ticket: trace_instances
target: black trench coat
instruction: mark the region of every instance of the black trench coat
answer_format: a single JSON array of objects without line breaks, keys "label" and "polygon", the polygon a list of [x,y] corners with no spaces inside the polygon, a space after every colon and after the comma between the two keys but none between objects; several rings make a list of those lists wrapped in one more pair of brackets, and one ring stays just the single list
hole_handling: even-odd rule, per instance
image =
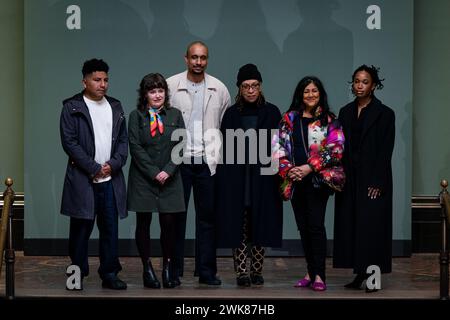
[{"label": "black trench coat", "polygon": [[[278,191],[279,179],[277,174],[269,175],[261,175],[260,170],[262,166],[258,156],[258,163],[251,165],[252,192],[251,197],[251,233],[250,238],[254,246],[281,247],[282,243],[282,202]],[[242,240],[243,232],[245,164],[220,164],[217,169],[217,194],[216,203],[218,242],[218,248],[234,248],[239,247]],[[257,129],[269,129],[265,143],[270,157],[271,139],[270,129],[277,129],[281,118],[280,110],[269,102],[258,109]],[[225,113],[221,125],[221,130],[223,137],[223,160],[226,156],[228,149],[225,129],[242,129],[241,116],[237,105],[232,105]],[[269,167],[269,163],[263,167]]]},{"label": "black trench coat", "polygon": [[[95,142],[92,122],[88,108],[83,99],[84,94],[80,93],[64,101],[60,119],[60,128],[61,142],[64,150],[69,157],[64,182],[61,207],[61,213],[71,217],[91,220],[95,219],[94,208],[93,178],[101,169],[101,164],[95,163]],[[122,168],[126,162],[128,154],[128,142],[125,117],[121,102],[111,97],[105,96],[112,108],[113,125],[112,132],[111,156],[109,161],[112,171],[111,176],[117,210],[121,219],[127,217],[126,202],[126,187]]]},{"label": "black trench coat", "polygon": [[[346,137],[343,164],[347,179],[343,192],[336,195],[334,230],[334,242],[333,265],[337,268],[353,268],[355,273],[366,273],[366,268],[370,265],[376,265],[380,267],[382,273],[391,273],[392,251],[392,173],[391,160],[394,146],[395,132],[395,115],[392,109],[383,105],[375,96],[368,107],[360,143],[360,155],[358,167],[353,170],[352,155],[351,125],[357,106],[355,101],[342,108],[339,114],[339,120],[342,125]],[[381,188],[382,192],[381,196],[374,200],[370,199],[367,195],[369,186]]]}]

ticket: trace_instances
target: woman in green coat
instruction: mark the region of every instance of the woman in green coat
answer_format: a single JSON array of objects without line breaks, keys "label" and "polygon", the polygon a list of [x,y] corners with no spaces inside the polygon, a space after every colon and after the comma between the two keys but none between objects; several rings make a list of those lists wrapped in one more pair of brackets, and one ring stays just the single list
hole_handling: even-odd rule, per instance
[{"label": "woman in green coat", "polygon": [[163,76],[157,72],[144,76],[140,84],[137,109],[131,112],[129,119],[129,142],[131,158],[131,164],[129,172],[127,205],[129,210],[137,213],[135,237],[137,246],[144,267],[143,278],[144,286],[151,288],[160,288],[160,283],[155,274],[150,259],[150,226],[153,212],[159,212],[159,218],[161,233],[160,237],[163,259],[162,281],[165,288],[172,288],[180,285],[179,278],[172,274],[171,260],[173,256],[176,236],[176,215],[183,214],[185,207],[182,182],[178,166],[172,159],[172,152],[175,147],[181,151],[181,140],[175,141],[171,140],[172,133],[177,129],[184,129],[184,122],[180,111],[174,108],[170,108],[168,101],[168,89],[167,84]]}]

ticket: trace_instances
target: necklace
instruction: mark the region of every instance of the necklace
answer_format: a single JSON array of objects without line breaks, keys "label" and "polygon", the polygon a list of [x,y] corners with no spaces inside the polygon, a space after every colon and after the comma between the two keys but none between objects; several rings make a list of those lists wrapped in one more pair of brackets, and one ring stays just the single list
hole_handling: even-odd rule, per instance
[{"label": "necklace", "polygon": [[308,157],[308,152],[306,147],[306,143],[304,135],[303,125],[302,116],[300,119],[300,125],[302,141],[304,150],[307,157]]},{"label": "necklace", "polygon": [[358,109],[362,109],[365,108],[369,103],[370,105],[371,100],[370,98],[368,101],[361,105],[358,104]]}]

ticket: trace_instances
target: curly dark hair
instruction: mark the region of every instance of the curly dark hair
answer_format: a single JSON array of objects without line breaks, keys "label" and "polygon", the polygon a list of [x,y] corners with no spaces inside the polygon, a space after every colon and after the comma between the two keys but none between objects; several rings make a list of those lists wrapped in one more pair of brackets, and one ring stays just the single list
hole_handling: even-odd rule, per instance
[{"label": "curly dark hair", "polygon": [[[355,77],[358,72],[363,71],[367,72],[371,77],[376,89],[381,90],[385,86],[381,83],[386,79],[380,79],[379,74],[380,68],[377,67],[373,65],[369,66],[364,64],[360,66],[353,72],[353,73],[351,82],[348,83],[353,84]],[[352,90],[353,92],[353,88],[352,86]]]},{"label": "curly dark hair", "polygon": [[147,108],[147,93],[151,90],[158,88],[162,88],[165,92],[165,96],[164,107],[169,108],[170,106],[169,102],[168,97],[169,92],[167,83],[165,79],[161,74],[157,73],[150,73],[143,78],[140,83],[138,91],[137,109],[144,112]]},{"label": "curly dark hair", "polygon": [[[301,79],[297,85],[293,95],[292,102],[288,111],[297,111],[301,113],[305,110],[305,105],[303,101],[303,97],[304,91],[307,86],[312,83],[318,88],[320,96],[318,106],[322,107],[322,111],[318,118],[321,122],[321,126],[324,126],[328,124],[328,116],[331,116],[334,120],[335,116],[330,110],[327,97],[327,94],[323,85],[319,78],[312,76],[307,76]],[[311,111],[314,117],[315,110]]]},{"label": "curly dark hair", "polygon": [[96,58],[85,61],[82,68],[82,74],[84,79],[87,75],[88,75],[94,72],[99,72],[97,71],[108,73],[109,69],[109,67],[107,63],[100,59],[94,59]]}]

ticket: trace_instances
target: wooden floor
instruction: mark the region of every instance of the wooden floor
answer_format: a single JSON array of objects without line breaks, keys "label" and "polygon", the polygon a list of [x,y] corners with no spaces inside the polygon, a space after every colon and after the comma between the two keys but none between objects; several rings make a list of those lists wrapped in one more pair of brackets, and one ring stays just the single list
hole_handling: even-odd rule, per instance
[{"label": "wooden floor", "polygon": [[[342,286],[353,278],[352,270],[332,269],[332,259],[327,259],[327,282],[328,290],[324,292],[316,292],[308,288],[293,288],[295,281],[305,275],[305,259],[280,257],[266,258],[264,268],[265,285],[257,287],[241,288],[236,286],[231,257],[218,257],[218,274],[223,282],[222,286],[214,287],[198,284],[198,278],[193,277],[194,258],[187,258],[182,285],[174,289],[147,289],[142,286],[142,270],[140,259],[135,257],[121,257],[123,269],[119,276],[129,285],[126,291],[116,291],[102,288],[97,272],[98,258],[90,257],[91,274],[84,280],[84,291],[69,291],[65,289],[66,278],[65,271],[70,262],[68,257],[37,256],[24,256],[19,253],[16,260],[15,291],[15,300],[4,299],[5,285],[5,267],[0,282],[0,310],[14,310],[14,314],[17,318],[28,317],[32,314],[45,314],[46,319],[65,319],[69,316],[76,319],[83,319],[94,312],[100,315],[99,319],[112,318],[125,319],[139,315],[156,319],[188,320],[193,319],[254,319],[275,320],[298,319],[311,314],[316,318],[350,318],[355,315],[379,319],[383,319],[394,308],[401,311],[404,318],[416,317],[421,314],[428,318],[431,312],[438,314],[450,311],[450,300],[445,301],[439,300],[439,261],[438,254],[425,254],[415,255],[410,258],[393,258],[393,273],[382,276],[382,290],[374,293],[367,293],[363,290],[346,289]],[[161,272],[160,258],[153,258],[153,264],[159,276]]]},{"label": "wooden floor", "polygon": [[[293,288],[294,282],[305,274],[305,258],[266,258],[264,266],[265,285],[260,287],[241,288],[236,286],[231,257],[218,257],[218,274],[223,282],[222,286],[216,287],[200,285],[197,278],[193,278],[193,258],[187,258],[185,275],[182,279],[182,285],[174,289],[147,289],[142,286],[142,269],[139,258],[133,257],[122,257],[121,262],[124,270],[118,276],[128,284],[128,289],[124,291],[116,291],[101,288],[101,282],[96,272],[98,265],[98,259],[94,256],[89,258],[91,274],[84,280],[84,291],[66,291],[65,286],[66,279],[65,270],[70,261],[68,257],[36,256],[25,256],[17,252],[15,267],[16,272],[15,283],[15,294],[17,298],[23,298],[106,299],[215,299],[276,299],[289,300],[324,299],[439,299],[439,261],[438,254],[417,254],[409,258],[393,258],[393,272],[388,275],[383,275],[381,285],[383,289],[375,293],[366,293],[362,290],[352,290],[346,289],[342,286],[353,278],[352,271],[343,269],[333,269],[331,265],[331,259],[327,259],[327,282],[328,290],[324,292],[315,292],[308,288]],[[159,258],[153,258],[153,264],[159,276],[161,267]],[[0,283],[0,293],[4,293],[5,289],[4,266]]]}]

